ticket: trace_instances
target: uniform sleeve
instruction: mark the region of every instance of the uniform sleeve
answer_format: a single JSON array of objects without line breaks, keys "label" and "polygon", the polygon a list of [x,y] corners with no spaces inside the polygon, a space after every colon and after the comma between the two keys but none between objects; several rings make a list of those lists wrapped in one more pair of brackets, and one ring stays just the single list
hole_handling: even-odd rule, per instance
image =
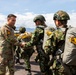
[{"label": "uniform sleeve", "polygon": [[76,45],[76,29],[74,28],[71,29],[67,31],[68,42],[74,45]]},{"label": "uniform sleeve", "polygon": [[56,37],[54,33],[52,33],[49,38],[50,39],[47,39],[44,49],[46,54],[50,54],[49,55],[53,53],[56,47]]},{"label": "uniform sleeve", "polygon": [[65,35],[63,34],[65,33],[60,30],[57,30],[55,31],[51,34],[49,38],[46,42],[45,48],[44,49],[47,55],[48,54],[53,54],[54,55],[58,48],[60,48],[64,42],[63,39],[64,41],[64,37]]},{"label": "uniform sleeve", "polygon": [[2,30],[2,35],[3,37],[8,43],[16,45],[19,45],[19,43],[14,35],[14,33],[13,33],[8,29],[4,27],[5,28],[2,28],[1,32]]},{"label": "uniform sleeve", "polygon": [[43,35],[43,30],[38,28],[36,28],[36,29],[32,35],[31,41],[26,44],[25,47],[25,48],[28,47],[33,46],[37,44],[38,44],[40,36]]}]

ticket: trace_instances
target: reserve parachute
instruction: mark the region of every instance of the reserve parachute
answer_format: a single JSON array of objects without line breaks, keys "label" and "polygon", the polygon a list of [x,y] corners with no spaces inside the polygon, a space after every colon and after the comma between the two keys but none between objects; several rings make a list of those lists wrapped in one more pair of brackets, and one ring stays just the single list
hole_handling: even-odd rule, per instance
[{"label": "reserve parachute", "polygon": [[[30,38],[32,35],[32,33],[25,32],[20,38],[22,39],[26,38]],[[14,31],[14,36],[17,37],[21,34],[17,31],[15,33]]]}]

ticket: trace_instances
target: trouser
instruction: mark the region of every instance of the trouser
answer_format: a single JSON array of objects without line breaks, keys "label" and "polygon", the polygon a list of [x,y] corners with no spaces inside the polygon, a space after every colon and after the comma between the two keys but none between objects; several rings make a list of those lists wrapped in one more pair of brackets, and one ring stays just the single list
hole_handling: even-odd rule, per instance
[{"label": "trouser", "polygon": [[[67,75],[71,75],[69,70],[67,66],[60,60],[62,59],[55,59],[52,66],[51,67],[53,75]],[[68,72],[66,72],[67,70]],[[67,73],[69,72],[69,74]]]},{"label": "trouser", "polygon": [[16,51],[16,63],[19,63],[20,61],[20,56],[19,55],[20,53]]},{"label": "trouser", "polygon": [[63,63],[64,68],[66,75],[72,75],[71,71],[70,70],[69,66]]},{"label": "trouser", "polygon": [[25,69],[30,70],[31,68],[30,62],[30,58],[34,52],[34,50],[32,49],[28,49],[30,50],[25,50],[22,54],[22,58],[24,59],[25,67]]},{"label": "trouser", "polygon": [[17,47],[16,54],[16,63],[19,63],[20,61],[20,55],[21,49],[18,45]]},{"label": "trouser", "polygon": [[66,70],[67,75],[76,75],[76,66],[70,65],[65,64],[64,66],[65,68],[65,72]]},{"label": "trouser", "polygon": [[54,75],[76,75],[76,66],[69,65],[65,64],[64,63],[57,60],[55,60],[53,64],[53,70],[52,70]]},{"label": "trouser", "polygon": [[28,55],[24,58],[25,68],[26,69],[28,70],[31,69],[30,61],[30,57]]},{"label": "trouser", "polygon": [[8,61],[5,63],[0,63],[0,75],[5,75],[6,73],[6,67],[8,67],[9,72],[8,70],[9,74],[10,75],[14,75],[14,59],[10,59],[12,60],[6,60],[3,62]]},{"label": "trouser", "polygon": [[42,75],[51,75],[51,71],[49,65],[48,67],[49,57],[47,57],[47,58],[42,55],[43,54],[38,54],[39,56],[39,64]]}]

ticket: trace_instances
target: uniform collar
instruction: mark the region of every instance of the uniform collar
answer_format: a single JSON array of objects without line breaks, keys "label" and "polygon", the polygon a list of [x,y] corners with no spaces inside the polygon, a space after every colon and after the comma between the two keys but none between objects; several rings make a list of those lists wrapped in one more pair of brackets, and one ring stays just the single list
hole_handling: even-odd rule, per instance
[{"label": "uniform collar", "polygon": [[46,26],[42,25],[38,25],[37,27],[45,28],[44,27]]},{"label": "uniform collar", "polygon": [[12,26],[11,28],[7,23],[5,26],[10,29],[13,30]]}]

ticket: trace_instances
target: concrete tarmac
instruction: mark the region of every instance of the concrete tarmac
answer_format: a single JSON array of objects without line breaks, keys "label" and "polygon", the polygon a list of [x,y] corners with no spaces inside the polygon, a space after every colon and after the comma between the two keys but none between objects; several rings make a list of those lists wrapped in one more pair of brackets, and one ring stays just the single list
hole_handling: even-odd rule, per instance
[{"label": "concrete tarmac", "polygon": [[[33,53],[33,54],[30,60],[31,66],[31,71],[32,75],[41,75],[40,69],[38,63],[35,62],[34,59],[36,55],[36,53]],[[27,75],[27,71],[25,71],[24,67],[26,66],[24,64],[20,65],[21,64],[15,64],[15,75]],[[24,63],[23,59],[19,60],[23,63]]]}]

